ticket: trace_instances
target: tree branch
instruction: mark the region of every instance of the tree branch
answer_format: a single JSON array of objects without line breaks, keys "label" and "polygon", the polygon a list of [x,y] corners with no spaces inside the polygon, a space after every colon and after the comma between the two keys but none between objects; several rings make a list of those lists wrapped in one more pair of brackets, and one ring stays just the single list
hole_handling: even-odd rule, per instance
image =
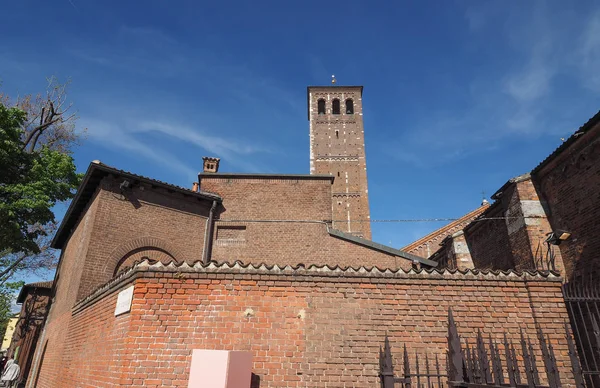
[{"label": "tree branch", "polygon": [[[7,268],[0,273],[0,279],[1,279],[8,273],[12,271],[18,269],[16,268],[27,256],[26,254],[22,254],[21,257],[20,257]],[[7,277],[7,278],[2,281],[3,284],[10,276]]]}]

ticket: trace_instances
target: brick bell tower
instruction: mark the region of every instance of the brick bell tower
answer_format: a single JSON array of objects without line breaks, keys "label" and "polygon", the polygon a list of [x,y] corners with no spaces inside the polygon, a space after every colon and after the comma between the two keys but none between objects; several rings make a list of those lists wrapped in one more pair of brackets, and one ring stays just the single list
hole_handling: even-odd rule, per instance
[{"label": "brick bell tower", "polygon": [[370,220],[364,138],[362,103],[363,86],[337,86],[333,76],[331,86],[311,86],[307,87],[308,101],[308,116],[310,127],[310,174],[327,174],[335,176],[332,191],[333,227],[338,230],[371,240]]}]

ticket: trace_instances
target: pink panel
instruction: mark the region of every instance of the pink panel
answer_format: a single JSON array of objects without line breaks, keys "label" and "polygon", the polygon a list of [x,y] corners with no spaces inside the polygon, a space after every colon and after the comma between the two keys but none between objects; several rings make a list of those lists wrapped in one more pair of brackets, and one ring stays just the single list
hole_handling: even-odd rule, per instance
[{"label": "pink panel", "polygon": [[250,352],[244,352],[213,350],[197,350],[193,350],[188,388],[249,388],[251,380],[252,357]]},{"label": "pink panel", "polygon": [[252,359],[252,354],[249,352],[234,351],[230,353],[227,384],[227,388],[250,388],[251,381]]}]

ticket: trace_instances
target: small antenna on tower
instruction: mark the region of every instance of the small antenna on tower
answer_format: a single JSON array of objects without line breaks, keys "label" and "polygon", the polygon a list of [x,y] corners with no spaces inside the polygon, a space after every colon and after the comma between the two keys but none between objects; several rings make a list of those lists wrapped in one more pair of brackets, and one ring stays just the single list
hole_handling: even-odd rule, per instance
[{"label": "small antenna on tower", "polygon": [[334,84],[336,83],[336,80],[335,75],[332,75],[332,78],[331,83]]}]

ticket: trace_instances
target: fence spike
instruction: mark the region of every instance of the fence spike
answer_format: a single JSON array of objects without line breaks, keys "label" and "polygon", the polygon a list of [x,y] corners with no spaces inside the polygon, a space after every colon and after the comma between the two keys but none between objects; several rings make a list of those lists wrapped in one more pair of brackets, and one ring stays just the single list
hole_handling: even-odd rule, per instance
[{"label": "fence spike", "polygon": [[415,360],[416,370],[417,384],[417,388],[421,388],[421,384],[420,379],[421,376],[420,371],[419,360],[417,351],[415,349]]},{"label": "fence spike", "polygon": [[427,384],[428,388],[431,388],[431,382],[430,378],[431,376],[430,371],[430,367],[427,353],[425,353],[426,375],[427,373]]},{"label": "fence spike", "polygon": [[404,347],[403,358],[403,365],[404,379],[403,388],[410,388],[411,386],[411,376],[409,360],[408,352],[405,343]]},{"label": "fence spike", "polygon": [[[436,371],[438,386],[438,388],[441,388],[442,386],[440,371],[438,354],[436,353],[435,355]],[[579,388],[578,386],[577,388]]]},{"label": "fence spike", "polygon": [[380,363],[381,367],[380,376],[382,383],[382,388],[394,388],[394,381],[393,360],[391,352],[391,348],[387,334],[386,334],[385,338],[383,351],[380,355]]},{"label": "fence spike", "polygon": [[460,340],[455,322],[453,316],[452,309],[448,308],[448,329],[449,369],[448,374],[449,382],[455,384],[462,383],[464,374],[463,358]]},{"label": "fence spike", "polygon": [[534,378],[533,376],[532,365],[529,353],[528,352],[527,345],[522,328],[520,331],[520,342],[521,344],[524,363],[525,372],[528,385],[529,388],[534,388],[535,386]]},{"label": "fence spike", "polygon": [[537,365],[537,361],[531,341],[531,340],[528,339],[528,344],[529,354],[531,359],[532,369],[532,373],[535,386],[536,385],[540,385],[540,381],[539,376]]},{"label": "fence spike", "polygon": [[561,385],[560,381],[560,376],[556,359],[553,346],[551,342],[550,341],[550,337],[548,336],[549,351],[550,359],[552,367],[552,371],[556,385],[556,387],[560,387]]},{"label": "fence spike", "polygon": [[544,364],[548,381],[550,388],[557,388],[557,384],[553,370],[554,366],[553,366],[546,339],[540,327],[538,327],[537,331],[541,349]]},{"label": "fence spike", "polygon": [[504,334],[504,341],[505,355],[507,367],[507,371],[509,379],[509,383],[511,387],[516,387],[517,383],[516,382],[513,364],[512,359],[512,354],[510,349],[510,345],[507,338],[506,331]]},{"label": "fence spike", "polygon": [[490,358],[491,356],[493,372],[494,380],[495,385],[503,385],[503,378],[502,367],[500,359],[497,353],[497,348],[492,340],[491,334],[489,334]]},{"label": "fence spike", "polygon": [[515,381],[517,385],[521,385],[521,380],[520,371],[517,358],[516,355],[515,349],[512,343],[511,344],[511,348],[512,364],[514,369]]},{"label": "fence spike", "polygon": [[583,376],[581,366],[578,358],[573,340],[571,333],[569,329],[569,324],[565,321],[565,331],[567,340],[568,350],[569,357],[572,365],[572,368],[576,384],[576,388],[584,388],[584,383]]},{"label": "fence spike", "polygon": [[485,344],[480,330],[478,328],[477,341],[478,358],[483,381],[481,381],[485,384],[490,384],[492,381],[490,370],[489,361],[486,348],[485,349]]},{"label": "fence spike", "polygon": [[473,371],[474,371],[473,366],[473,361],[471,357],[471,350],[468,341],[468,339],[465,339],[465,346],[466,348],[463,354],[463,359],[466,360],[466,368],[465,366],[466,373],[466,377],[467,381],[472,383],[476,380],[474,380]]}]

